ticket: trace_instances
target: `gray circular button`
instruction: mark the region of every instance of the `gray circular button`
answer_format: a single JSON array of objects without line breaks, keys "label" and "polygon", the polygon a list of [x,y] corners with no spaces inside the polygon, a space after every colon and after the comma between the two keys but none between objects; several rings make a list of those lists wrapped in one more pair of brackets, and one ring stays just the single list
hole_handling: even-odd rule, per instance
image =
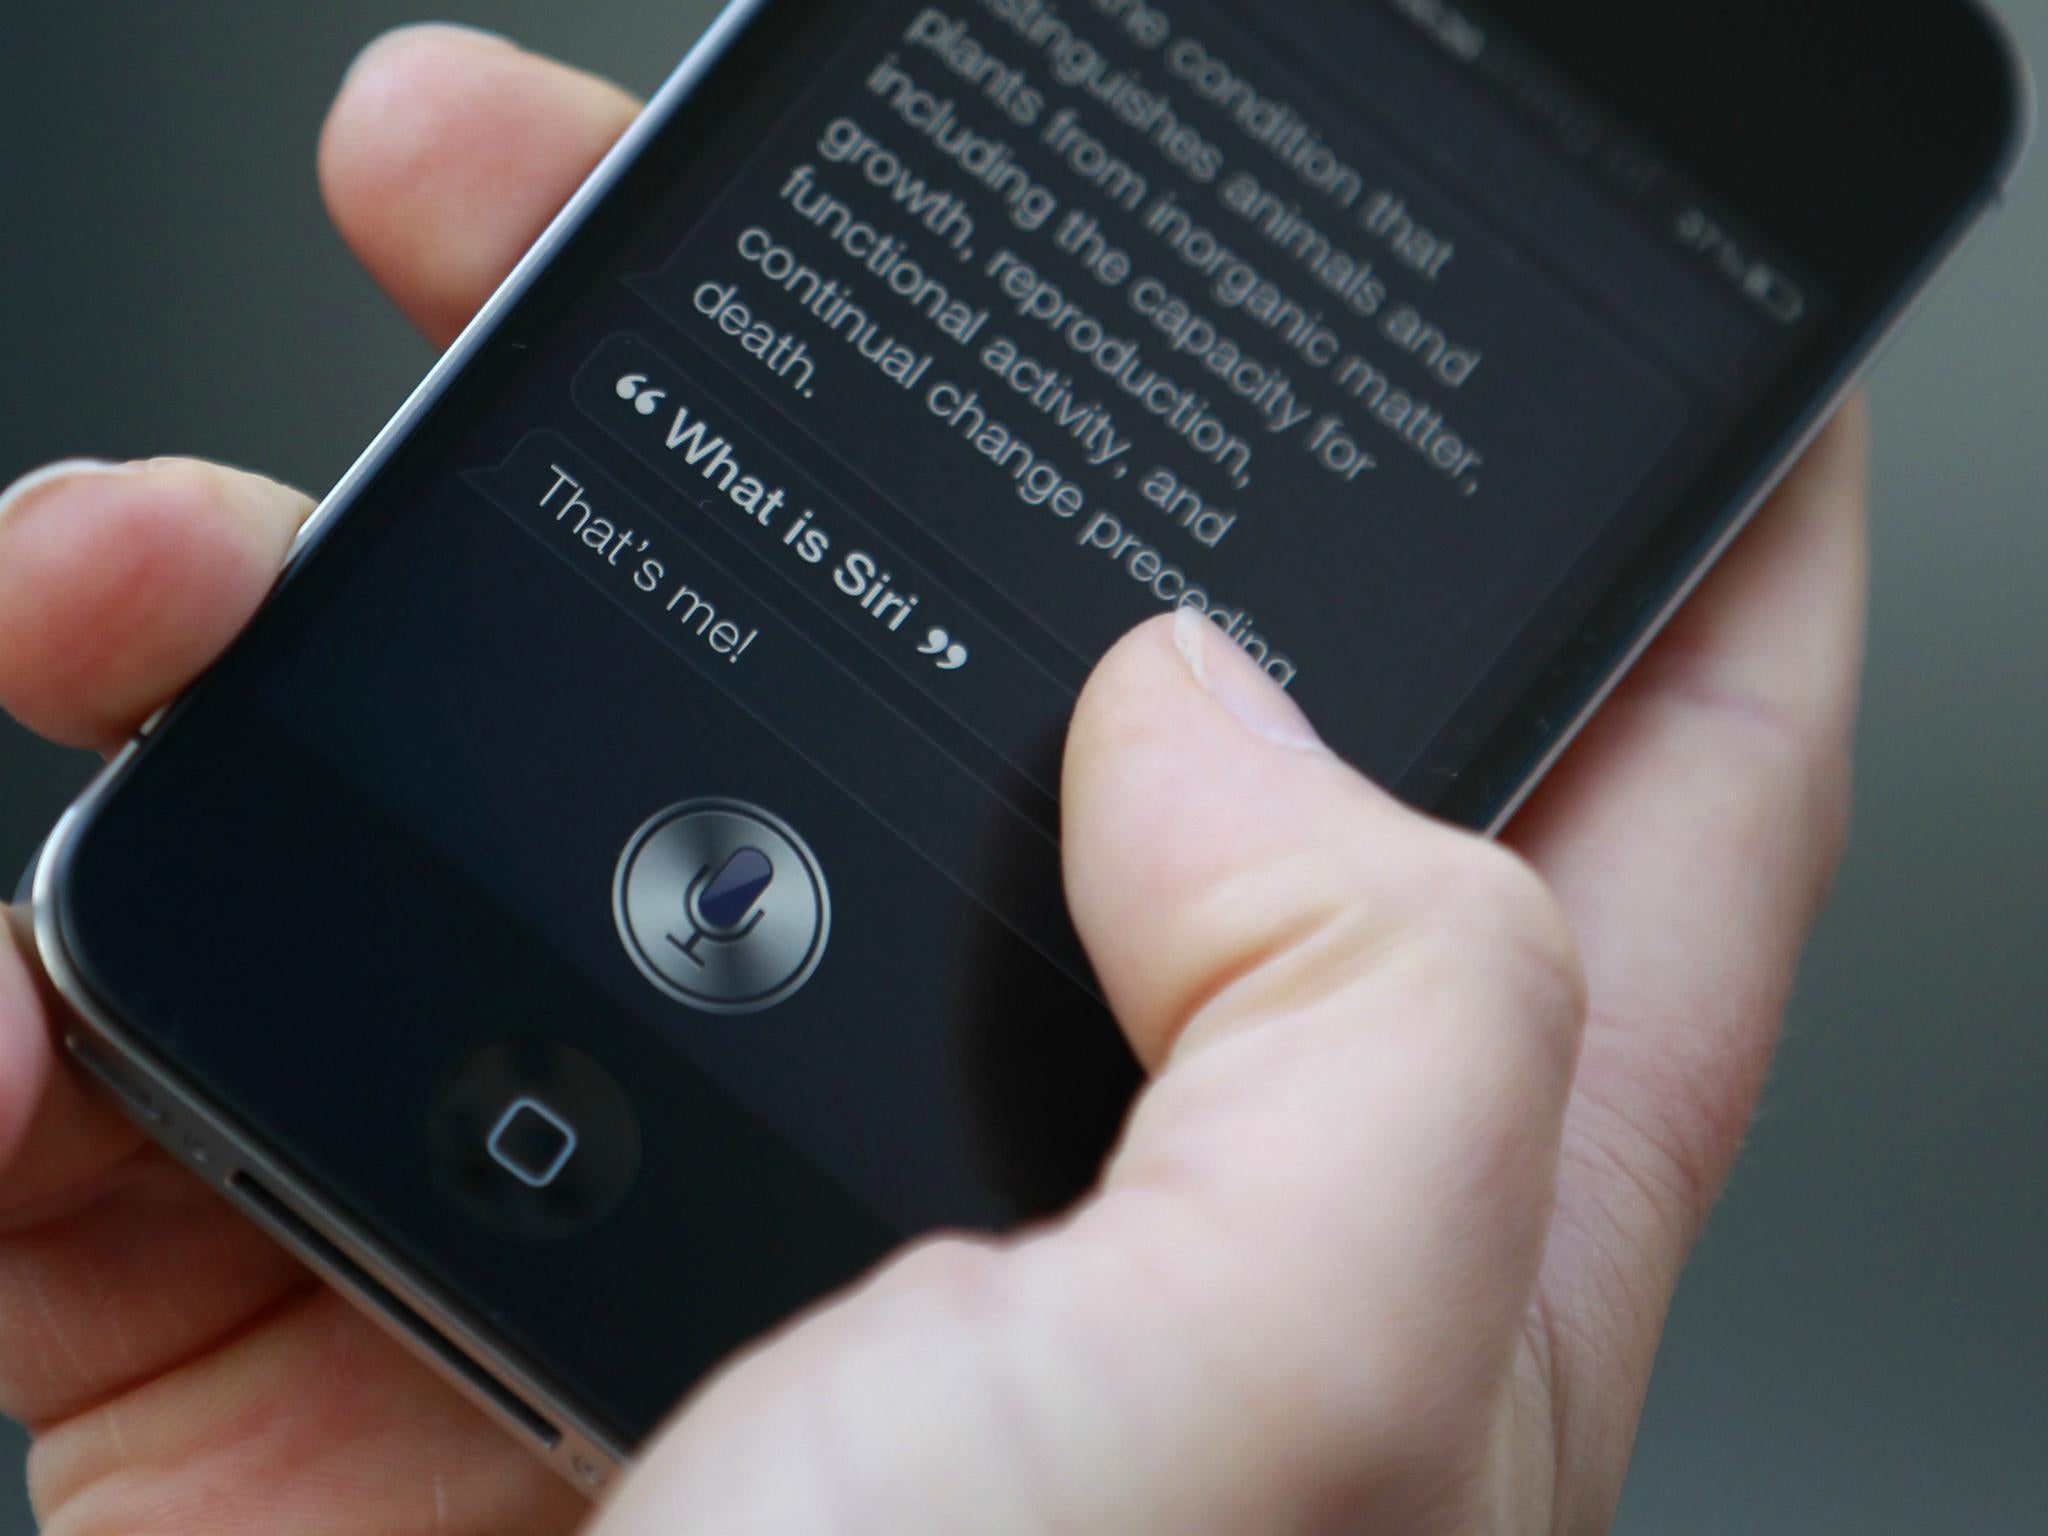
[{"label": "gray circular button", "polygon": [[720,1013],[747,1013],[770,1007],[792,995],[809,979],[823,955],[831,919],[824,874],[811,850],[786,822],[759,807],[733,800],[707,799],[680,804],[653,817],[633,836],[619,862],[614,885],[614,915],[625,949],[641,972],[664,993],[694,1008]]}]

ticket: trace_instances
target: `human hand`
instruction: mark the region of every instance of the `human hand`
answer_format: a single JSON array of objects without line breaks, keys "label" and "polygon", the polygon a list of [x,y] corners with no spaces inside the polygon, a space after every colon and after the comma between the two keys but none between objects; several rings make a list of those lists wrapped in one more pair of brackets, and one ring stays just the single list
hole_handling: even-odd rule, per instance
[{"label": "human hand", "polygon": [[[598,1522],[603,1534],[838,1530],[1219,1532],[1596,1530],[1610,1515],[1672,1284],[1747,1124],[1799,947],[1840,845],[1860,632],[1863,548],[1860,424],[1833,429],[1517,822],[1514,855],[1408,814],[1314,745],[1291,707],[1209,630],[1148,626],[1103,664],[1076,718],[1066,788],[1069,893],[1107,992],[1154,1078],[1099,1194],[1057,1227],[1005,1242],[928,1242],[736,1364],[696,1396]],[[559,1532],[582,1510],[540,1467],[83,1091],[49,1045],[54,1005],[21,954],[0,959],[0,1403],[39,1428],[33,1478],[51,1532]],[[264,480],[187,462],[41,478],[0,513],[0,703],[56,739],[111,746],[214,656],[262,597],[306,502]],[[323,147],[323,178],[342,229],[404,310],[438,340],[452,334],[631,114],[620,93],[474,34],[427,28],[385,41],[350,76]]]},{"label": "human hand", "polygon": [[1517,823],[1511,852],[1411,814],[1316,745],[1290,702],[1211,627],[1152,623],[1111,652],[1080,701],[1063,790],[1069,900],[1108,998],[1152,1077],[1098,1192],[1063,1222],[1009,1241],[931,1241],[732,1367],[687,1406],[594,1527],[596,1536],[882,1531],[1218,1536],[1383,1532],[1409,1536],[1599,1531],[1611,1522],[1672,1288],[1748,1126],[1804,936],[1824,896],[1845,830],[1864,583],[1861,408],[1827,434]]}]

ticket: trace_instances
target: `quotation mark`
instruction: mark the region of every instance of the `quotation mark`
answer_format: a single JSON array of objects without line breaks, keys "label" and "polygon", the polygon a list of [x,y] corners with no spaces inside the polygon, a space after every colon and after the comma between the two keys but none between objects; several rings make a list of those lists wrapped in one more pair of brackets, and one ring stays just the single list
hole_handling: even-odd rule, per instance
[{"label": "quotation mark", "polygon": [[967,664],[969,657],[968,649],[964,645],[953,641],[945,629],[933,626],[928,632],[924,645],[920,647],[920,654],[937,658],[935,665],[941,670],[958,670]]},{"label": "quotation mark", "polygon": [[615,388],[618,397],[633,404],[637,412],[644,416],[653,416],[666,396],[666,391],[646,388],[649,382],[647,376],[638,374],[627,374],[617,381]]}]

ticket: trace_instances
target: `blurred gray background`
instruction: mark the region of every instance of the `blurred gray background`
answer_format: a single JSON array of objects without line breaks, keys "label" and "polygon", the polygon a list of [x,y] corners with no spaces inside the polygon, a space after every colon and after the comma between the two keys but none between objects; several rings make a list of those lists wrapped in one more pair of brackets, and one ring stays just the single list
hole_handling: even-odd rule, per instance
[{"label": "blurred gray background", "polygon": [[[1747,1157],[1680,1296],[1622,1514],[1623,1531],[1675,1536],[1743,1531],[1805,1536],[2048,1531],[2048,1029],[2048,440],[2048,167],[2036,165],[2014,205],[1934,300],[1878,379],[1877,599],[1857,844],[1793,1010],[1787,1048]],[[333,482],[430,359],[353,265],[323,219],[312,172],[316,127],[337,78],[362,40],[417,15],[400,0],[324,0],[320,5],[73,0],[62,6],[5,5],[0,49],[0,483],[53,456],[190,452],[260,467],[315,491]],[[581,6],[478,0],[451,13],[649,89],[716,7],[706,0],[605,0]],[[90,765],[0,723],[0,862],[9,880]],[[0,1536],[31,1529],[11,1434],[0,1442]],[[2008,4],[2038,73],[2048,75],[2048,0]]]}]

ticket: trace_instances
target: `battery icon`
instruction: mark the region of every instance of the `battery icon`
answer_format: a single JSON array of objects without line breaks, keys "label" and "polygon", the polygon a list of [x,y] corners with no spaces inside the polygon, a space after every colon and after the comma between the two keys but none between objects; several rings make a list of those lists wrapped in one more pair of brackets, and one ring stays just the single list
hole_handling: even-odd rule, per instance
[{"label": "battery icon", "polygon": [[1803,319],[1808,311],[1804,291],[1786,275],[1766,263],[1758,263],[1751,268],[1742,283],[1743,290],[1753,302],[1781,324],[1792,325]]}]

